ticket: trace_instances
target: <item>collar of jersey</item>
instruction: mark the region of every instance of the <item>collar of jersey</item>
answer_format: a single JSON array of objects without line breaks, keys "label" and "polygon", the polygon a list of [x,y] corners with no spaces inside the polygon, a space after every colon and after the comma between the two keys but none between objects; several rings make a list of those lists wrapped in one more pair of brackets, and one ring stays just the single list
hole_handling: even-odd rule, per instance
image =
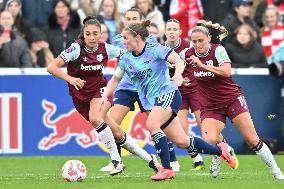
[{"label": "collar of jersey", "polygon": [[[179,48],[180,44],[181,46],[181,39],[179,38],[177,45],[172,48],[172,47],[170,48],[175,49]],[[165,44],[167,47],[171,47],[166,43]]]},{"label": "collar of jersey", "polygon": [[95,49],[88,49],[85,45],[84,50],[88,53],[93,53],[97,51],[98,49],[99,44],[98,43]]},{"label": "collar of jersey", "polygon": [[205,57],[210,53],[211,49],[211,44],[209,44],[209,46],[208,51],[204,54],[202,54],[198,53],[195,49],[195,55],[196,53],[197,57],[201,57],[199,58]]},{"label": "collar of jersey", "polygon": [[142,52],[137,55],[133,52],[135,51],[132,51],[132,55],[135,57],[141,56],[145,51],[147,44],[147,42],[146,42],[144,47],[142,51],[140,51]]}]

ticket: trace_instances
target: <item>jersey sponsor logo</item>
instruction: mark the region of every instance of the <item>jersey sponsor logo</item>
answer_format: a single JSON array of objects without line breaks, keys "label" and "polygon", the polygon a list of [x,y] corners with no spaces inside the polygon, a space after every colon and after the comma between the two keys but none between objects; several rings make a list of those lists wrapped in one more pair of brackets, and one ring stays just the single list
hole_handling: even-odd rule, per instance
[{"label": "jersey sponsor logo", "polygon": [[76,49],[74,46],[71,46],[65,50],[66,53],[70,53]]},{"label": "jersey sponsor logo", "polygon": [[214,77],[214,73],[210,72],[200,71],[194,71],[194,76],[199,78],[202,77],[200,78],[205,77]]},{"label": "jersey sponsor logo", "polygon": [[102,62],[103,58],[103,55],[102,54],[98,54],[97,56],[97,60],[100,62]]},{"label": "jersey sponsor logo", "polygon": [[132,73],[137,77],[137,78],[141,80],[147,78],[151,77],[152,71],[152,70],[150,67],[149,69],[137,72]]},{"label": "jersey sponsor logo", "polygon": [[213,66],[213,60],[208,60],[207,62],[206,60],[206,64],[210,66]]},{"label": "jersey sponsor logo", "polygon": [[81,70],[90,71],[102,70],[103,68],[103,66],[101,65],[88,65],[84,66],[82,63],[80,68]]}]

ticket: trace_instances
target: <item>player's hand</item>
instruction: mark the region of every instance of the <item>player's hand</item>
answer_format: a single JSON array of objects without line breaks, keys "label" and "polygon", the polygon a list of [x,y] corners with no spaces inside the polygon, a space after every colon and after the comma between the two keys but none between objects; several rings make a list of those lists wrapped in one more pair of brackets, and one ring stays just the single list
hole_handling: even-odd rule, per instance
[{"label": "player's hand", "polygon": [[170,64],[172,63],[167,62],[167,64],[170,70],[171,69],[175,69],[175,64]]},{"label": "player's hand", "polygon": [[176,74],[171,78],[172,82],[173,80],[174,82],[177,86],[181,86],[185,81],[181,74]]},{"label": "player's hand", "polygon": [[193,55],[190,56],[190,57],[186,59],[189,63],[190,64],[196,65],[198,68],[202,68],[203,64],[199,59],[199,58]]},{"label": "player's hand", "polygon": [[188,86],[192,83],[190,81],[186,76],[184,79],[183,77],[183,81],[182,86]]},{"label": "player's hand", "polygon": [[86,82],[86,81],[79,78],[72,77],[69,83],[75,87],[77,91],[78,90],[79,90],[83,88]]}]

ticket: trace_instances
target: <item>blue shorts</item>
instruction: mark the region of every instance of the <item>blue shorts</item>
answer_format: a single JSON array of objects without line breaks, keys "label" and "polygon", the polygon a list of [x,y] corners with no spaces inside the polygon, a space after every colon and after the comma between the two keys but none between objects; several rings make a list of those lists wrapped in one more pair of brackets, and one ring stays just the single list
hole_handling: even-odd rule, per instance
[{"label": "blue shorts", "polygon": [[160,106],[166,109],[170,107],[171,108],[173,112],[177,114],[179,110],[179,108],[182,102],[182,98],[179,90],[176,90],[174,91],[164,95],[158,96],[160,97],[155,98],[155,102],[154,106]]},{"label": "blue shorts", "polygon": [[129,107],[131,111],[133,111],[135,110],[135,106],[134,105],[137,100],[139,107],[142,113],[146,111],[143,107],[139,98],[139,96],[137,92],[135,92],[128,90],[119,90],[115,92],[113,100],[113,104],[117,104]]}]

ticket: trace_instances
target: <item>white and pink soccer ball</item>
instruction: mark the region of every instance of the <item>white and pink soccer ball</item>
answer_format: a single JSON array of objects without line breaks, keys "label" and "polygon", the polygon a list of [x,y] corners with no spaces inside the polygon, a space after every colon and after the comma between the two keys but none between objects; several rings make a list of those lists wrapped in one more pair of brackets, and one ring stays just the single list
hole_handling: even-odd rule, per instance
[{"label": "white and pink soccer ball", "polygon": [[73,182],[77,181],[82,182],[86,177],[87,173],[86,166],[79,160],[68,160],[67,163],[66,161],[62,167],[61,174],[65,181],[69,182]]}]

